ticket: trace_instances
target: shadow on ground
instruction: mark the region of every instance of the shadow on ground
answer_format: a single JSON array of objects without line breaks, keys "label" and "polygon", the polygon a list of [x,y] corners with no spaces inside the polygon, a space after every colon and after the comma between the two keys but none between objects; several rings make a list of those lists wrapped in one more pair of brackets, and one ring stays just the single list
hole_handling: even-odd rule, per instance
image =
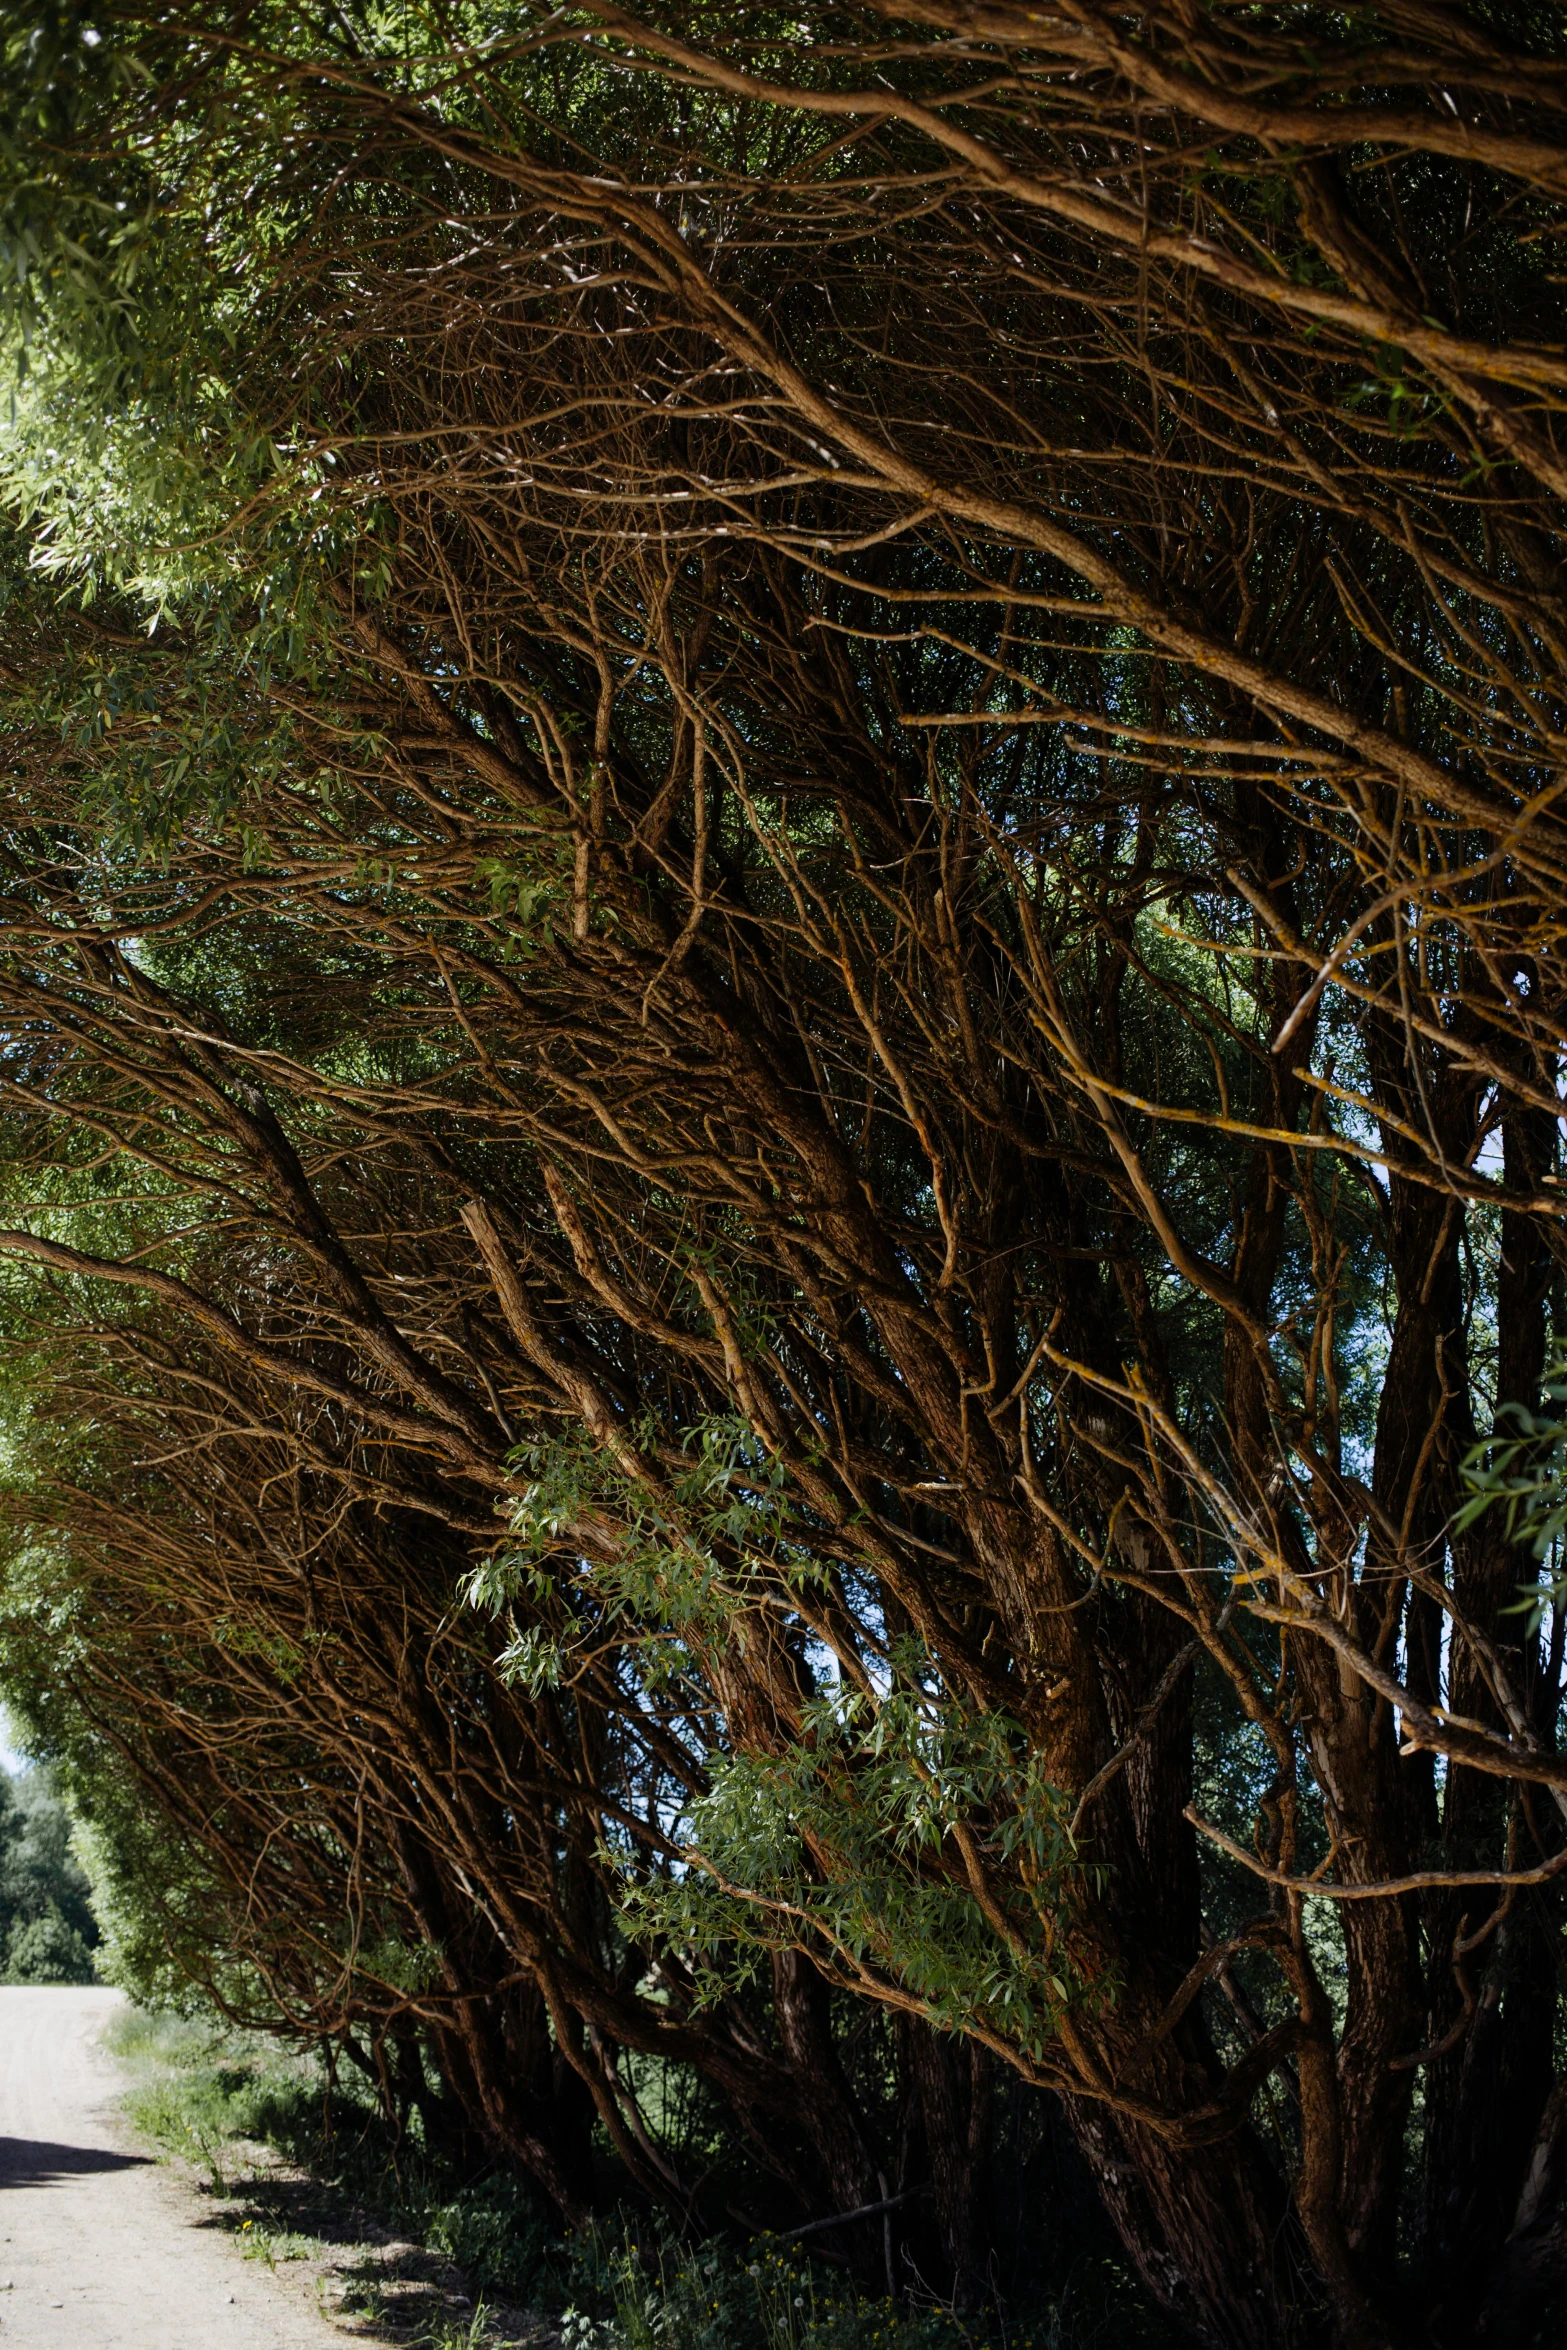
[{"label": "shadow on ground", "polygon": [[103,2149],[73,2146],[0,2136],[0,2191],[10,2188],[37,2188],[63,2178],[148,2167],[150,2158]]},{"label": "shadow on ground", "polygon": [[556,2350],[558,2331],[536,2313],[489,2304],[482,2330],[469,2334],[478,2306],[461,2271],[439,2254],[390,2236],[347,2194],[282,2165],[265,2148],[231,2146],[241,2163],[222,2190],[209,2180],[196,2184],[205,2209],[201,2225],[231,2234],[243,2255],[262,2262],[359,2339],[389,2345],[474,2341],[489,2346],[524,2345],[526,2350]]}]

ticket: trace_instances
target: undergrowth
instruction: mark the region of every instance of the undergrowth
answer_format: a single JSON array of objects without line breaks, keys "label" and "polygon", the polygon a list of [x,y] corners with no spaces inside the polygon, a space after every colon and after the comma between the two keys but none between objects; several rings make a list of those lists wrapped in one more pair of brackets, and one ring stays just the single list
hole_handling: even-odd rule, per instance
[{"label": "undergrowth", "polygon": [[[1020,2316],[960,2314],[936,2302],[914,2307],[869,2295],[796,2243],[765,2235],[744,2246],[716,2240],[685,2242],[660,2218],[622,2212],[562,2238],[525,2182],[504,2173],[462,2179],[427,2156],[415,2129],[398,2137],[368,2090],[338,2081],[329,2095],[320,2061],[263,2036],[224,2031],[164,2011],[127,2006],[109,2026],[108,2044],[130,2072],[127,2114],[146,2138],[197,2165],[215,2196],[229,2196],[248,2167],[247,2147],[269,2147],[415,2244],[463,2270],[480,2302],[470,2316],[423,2338],[431,2350],[480,2350],[500,2340],[485,2304],[531,2309],[556,2320],[562,2350],[1162,2350],[1165,2342],[1109,2264],[1085,2264],[1061,2297]],[[273,2266],[321,2249],[308,2234],[252,2219],[235,2229],[242,2251]]]},{"label": "undergrowth", "polygon": [[[128,2006],[116,2014],[105,2039],[132,2076],[125,2108],[134,2125],[156,2144],[197,2164],[215,2195],[226,2196],[243,2166],[247,2145],[269,2148],[351,2199],[400,2235],[448,2259],[484,2291],[547,2307],[560,2298],[551,2288],[560,2258],[555,2232],[525,2183],[504,2173],[463,2180],[426,2155],[416,2127],[399,2138],[368,2089],[340,2079],[330,2090],[320,2060],[262,2035],[227,2031],[164,2011]],[[299,2257],[280,2243],[289,2233],[252,2226],[239,2232],[254,2236],[260,2257]]]}]

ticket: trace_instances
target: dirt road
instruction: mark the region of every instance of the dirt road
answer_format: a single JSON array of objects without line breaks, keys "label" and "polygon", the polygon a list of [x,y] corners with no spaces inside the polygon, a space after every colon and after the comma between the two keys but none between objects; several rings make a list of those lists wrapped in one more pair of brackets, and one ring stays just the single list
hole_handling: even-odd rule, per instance
[{"label": "dirt road", "polygon": [[345,2334],[292,2299],[260,2263],[247,2262],[184,2186],[134,2147],[114,2110],[119,2084],[113,2064],[96,2045],[98,2032],[121,1995],[102,1989],[0,1988],[0,2350],[347,2350]]}]

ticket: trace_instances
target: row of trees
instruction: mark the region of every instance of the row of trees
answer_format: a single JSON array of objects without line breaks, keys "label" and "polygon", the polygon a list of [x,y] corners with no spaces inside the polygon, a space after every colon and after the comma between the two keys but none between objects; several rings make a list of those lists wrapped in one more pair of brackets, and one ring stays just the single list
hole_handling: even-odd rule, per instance
[{"label": "row of trees", "polygon": [[997,2116],[1059,2116],[1142,2278],[1197,2338],[1233,2345],[1528,2339],[1567,2270],[1561,2012],[1564,1610],[1518,1510],[1462,1514],[1466,1462],[1499,1413],[1536,1411],[1561,1320],[1562,670],[1561,29],[1545,10],[995,7],[339,10],[126,5],[16,13],[5,202],[17,357],[0,900],[8,1336],[18,1428],[5,1671],[143,1887],[141,1965],[175,1962],[233,2009],[332,2040],[437,2130],[521,2163],[569,2221],[592,2206],[595,2127],[638,2187],[693,2223],[758,2216],[700,2153],[719,2125],[872,2273],[980,2295]]}]

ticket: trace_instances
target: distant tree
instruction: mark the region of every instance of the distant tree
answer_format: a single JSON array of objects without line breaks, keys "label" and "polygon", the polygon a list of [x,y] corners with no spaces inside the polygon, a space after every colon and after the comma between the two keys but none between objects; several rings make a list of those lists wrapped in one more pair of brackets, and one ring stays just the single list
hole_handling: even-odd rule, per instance
[{"label": "distant tree", "polygon": [[46,1770],[37,1767],[0,1782],[0,1935],[3,1939],[5,1981],[16,1983],[87,1983],[95,1979],[94,1951],[100,1939],[88,1878],[72,1846],[72,1818]]}]

